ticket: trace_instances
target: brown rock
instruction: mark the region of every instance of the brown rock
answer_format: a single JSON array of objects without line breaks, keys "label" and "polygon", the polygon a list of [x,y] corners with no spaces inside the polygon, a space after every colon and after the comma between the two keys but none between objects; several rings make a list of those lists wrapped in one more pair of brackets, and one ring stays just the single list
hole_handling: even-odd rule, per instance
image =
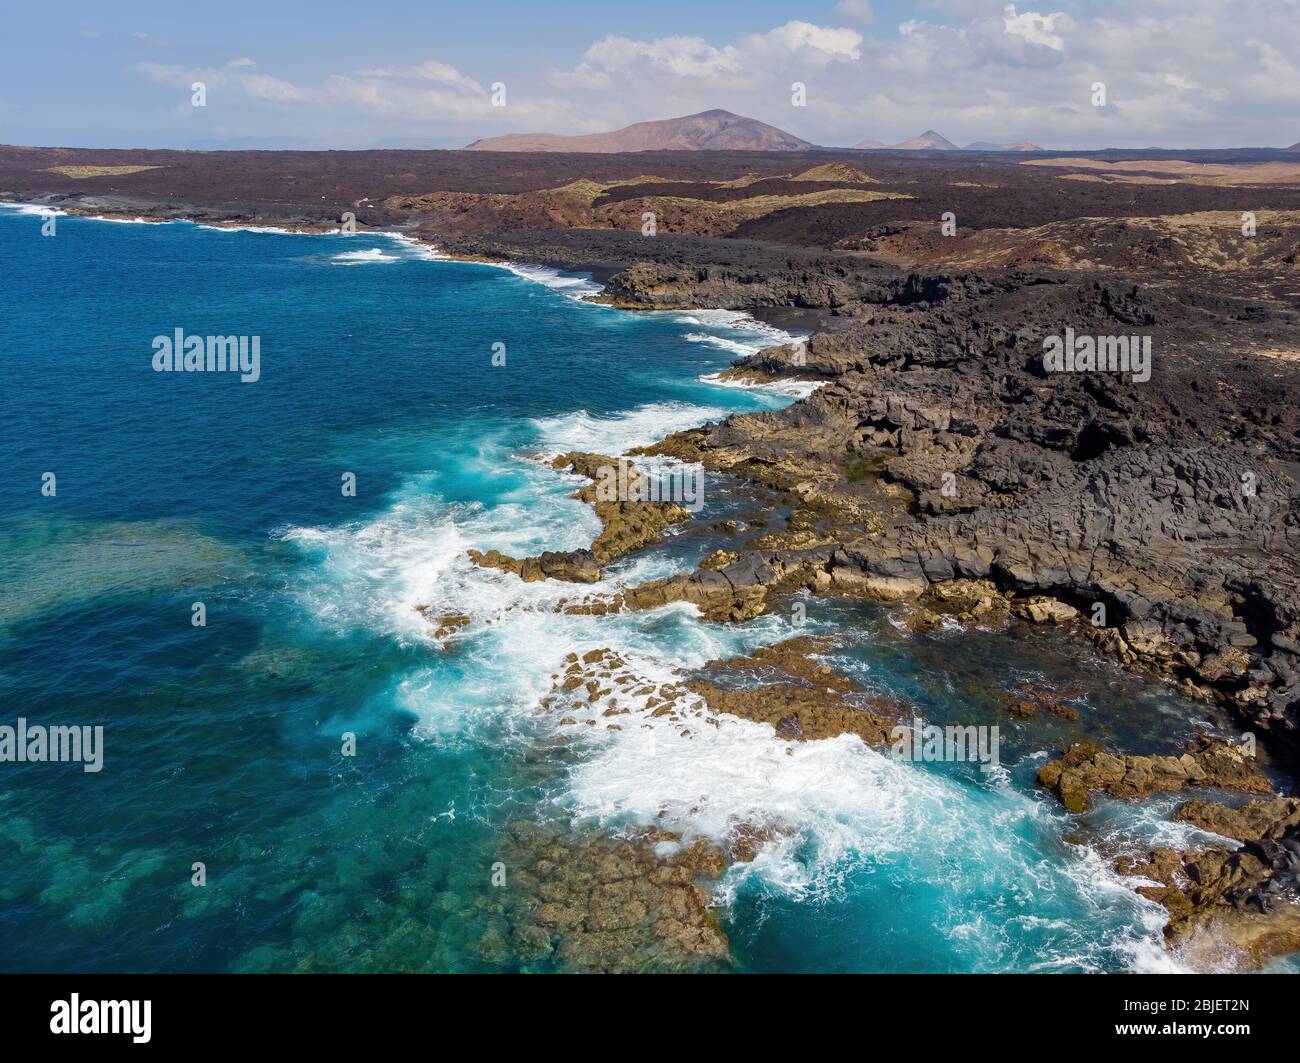
[{"label": "brown rock", "polygon": [[434,626],[434,638],[445,645],[445,640],[470,624],[470,617],[462,613],[456,612],[446,612],[438,614],[430,614],[430,606],[424,605],[416,606],[417,611]]},{"label": "brown rock", "polygon": [[702,840],[685,845],[678,836],[658,830],[644,830],[624,839],[603,835],[575,835],[530,823],[511,826],[501,858],[510,866],[531,867],[533,876],[516,875],[504,907],[510,933],[490,942],[495,946],[507,943],[523,961],[550,960],[563,970],[610,972],[653,970],[707,971],[721,969],[730,962],[729,946],[710,909],[709,893],[699,882],[721,876],[726,862],[722,851]]},{"label": "brown rock", "polygon": [[1064,623],[1077,619],[1079,615],[1077,608],[1053,598],[1042,596],[1032,596],[1013,600],[1010,607],[1013,615],[1034,623],[1048,623],[1057,624]]},{"label": "brown rock", "polygon": [[1234,808],[1203,800],[1187,801],[1175,811],[1172,818],[1176,821],[1194,824],[1204,830],[1244,842],[1280,837],[1300,825],[1300,797],[1279,797],[1266,801],[1253,801],[1239,808]]},{"label": "brown rock", "polygon": [[1188,785],[1204,785],[1250,793],[1266,794],[1271,792],[1271,785],[1252,758],[1230,743],[1215,738],[1194,744],[1183,757],[1161,756],[1117,756],[1098,750],[1089,743],[1080,743],[1068,749],[1058,761],[1050,761],[1038,770],[1038,781],[1046,788],[1055,792],[1072,812],[1087,811],[1091,806],[1090,792],[1101,792],[1116,797],[1134,799],[1180,789]]},{"label": "brown rock", "polygon": [[650,479],[627,460],[587,453],[575,452],[562,455],[551,463],[557,469],[569,468],[593,481],[579,490],[575,496],[591,504],[602,525],[602,530],[588,550],[545,552],[538,556],[520,559],[492,550],[485,553],[474,549],[466,551],[476,565],[514,573],[527,583],[550,579],[578,583],[599,582],[603,565],[657,540],[667,526],[688,519],[690,512],[674,502],[650,500],[653,490]]},{"label": "brown rock", "polygon": [[[811,740],[855,733],[873,747],[888,746],[890,733],[904,708],[865,694],[853,681],[836,673],[813,655],[830,647],[829,640],[801,637],[759,649],[751,657],[710,662],[686,686],[702,698],[710,711],[771,724],[781,738],[793,741]],[[774,673],[784,680],[740,687],[713,682],[724,674],[771,678]]]}]

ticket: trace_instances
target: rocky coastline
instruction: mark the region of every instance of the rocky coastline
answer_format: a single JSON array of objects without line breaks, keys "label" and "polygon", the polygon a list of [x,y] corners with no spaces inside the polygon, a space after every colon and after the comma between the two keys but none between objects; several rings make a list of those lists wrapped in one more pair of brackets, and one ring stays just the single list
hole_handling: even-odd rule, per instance
[{"label": "rocky coastline", "polygon": [[[752,380],[811,379],[824,385],[782,413],[739,416],[670,437],[642,453],[701,463],[707,470],[784,495],[795,531],[743,538],[693,573],[626,590],[610,609],[689,600],[714,620],[747,620],[793,589],[911,603],[911,623],[946,614],[968,621],[1011,618],[1061,626],[1123,666],[1231,711],[1270,764],[1294,779],[1300,733],[1300,500],[1294,368],[1249,351],[1297,334],[1294,316],[1251,313],[1229,296],[1201,312],[1240,332],[1241,354],[1229,355],[1186,320],[1186,307],[1166,293],[1133,281],[1022,275],[995,277],[910,275],[860,288],[852,312],[834,283],[824,288],[823,307],[844,319],[800,345],[769,349],[739,361],[732,371]],[[1194,963],[1211,963],[1207,940],[1227,939],[1241,967],[1296,949],[1288,804],[1258,802],[1280,817],[1256,831],[1282,847],[1265,854],[1216,855],[1217,850],[1161,856],[1163,892],[1145,893],[1170,908],[1169,945]],[[1272,796],[1274,784],[1236,746],[1210,740],[1175,758],[1076,747],[1040,771],[1039,782],[1075,814],[1090,809],[1089,789],[1128,800],[1192,786]],[[1154,334],[1160,352],[1149,381],[1042,371],[1042,340],[1063,322],[1101,336],[1138,328]],[[616,276],[599,299],[619,306],[742,305],[736,277],[696,271],[697,288],[678,271],[641,267]],[[784,737],[804,736],[808,695],[795,683],[737,692],[698,683],[692,689],[736,715],[768,721]],[[783,294],[762,282],[757,299],[800,304],[816,300],[782,277]],[[860,710],[849,729],[881,745],[880,719]],[[1268,897],[1270,906],[1243,917],[1240,906],[1250,897]],[[1215,878],[1225,884],[1188,891],[1177,884]]]},{"label": "rocky coastline", "polygon": [[[680,459],[779,501],[789,515],[778,531],[750,526],[695,571],[597,597],[576,591],[561,608],[595,614],[690,601],[711,621],[750,620],[793,591],[906,603],[909,623],[1020,621],[1056,625],[1125,667],[1231,713],[1259,751],[1208,738],[1176,757],[1075,745],[1039,770],[1039,784],[1071,813],[1085,816],[1096,793],[1123,800],[1210,786],[1256,799],[1239,807],[1192,798],[1174,816],[1238,844],[1118,856],[1116,867],[1170,914],[1166,938],[1192,965],[1214,966],[1226,946],[1242,970],[1300,948],[1300,813],[1274,780],[1300,775],[1300,321],[1294,232],[1231,276],[1192,260],[1150,227],[1078,220],[1068,235],[1090,252],[1007,263],[1003,235],[993,262],[968,243],[956,268],[867,254],[836,239],[785,246],[760,238],[668,233],[651,242],[623,230],[460,227],[387,209],[367,214],[366,223],[397,225],[455,257],[595,269],[606,283],[596,301],[624,309],[716,308],[811,315],[819,326],[805,343],[763,350],[732,367],[738,380],[818,382],[817,391],[778,413],[746,414],[670,436],[636,455]],[[520,825],[510,836],[528,870],[519,907],[483,948],[559,956],[582,970],[725,965],[728,949],[700,884],[748,852],[743,844],[728,852],[656,833],[571,844]],[[851,732],[880,748],[899,707],[866,702],[844,677],[812,672],[813,644],[772,648],[762,683],[742,690],[716,681],[719,671],[752,668],[755,662],[719,662],[659,697],[650,711],[724,713],[770,724],[779,738],[796,742]],[[522,559],[471,551],[473,562],[529,579],[595,584],[610,561],[646,546],[691,514],[669,503],[598,500],[591,483],[579,490],[604,529],[589,549]],[[330,220],[311,208],[183,203],[141,197],[57,194],[44,201],[80,213],[326,230]],[[1068,330],[1081,336],[1150,338],[1149,380],[1118,372],[1048,372],[1044,343]],[[600,701],[609,677],[586,672],[618,662],[574,661],[576,673],[556,677],[555,698]],[[554,462],[592,480],[597,465],[624,457],[569,453]],[[454,642],[465,618],[432,616],[439,640]],[[593,890],[580,865],[593,859],[610,871]],[[871,239],[906,245],[907,228]]]}]

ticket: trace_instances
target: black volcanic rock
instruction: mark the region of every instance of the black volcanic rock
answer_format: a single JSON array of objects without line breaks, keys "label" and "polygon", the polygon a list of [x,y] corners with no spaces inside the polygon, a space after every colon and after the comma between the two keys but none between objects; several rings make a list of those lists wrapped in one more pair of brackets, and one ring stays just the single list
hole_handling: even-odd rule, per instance
[{"label": "black volcanic rock", "polygon": [[[1246,725],[1295,746],[1300,740],[1300,572],[1291,560],[1300,554],[1300,414],[1294,406],[1298,371],[1262,358],[1225,359],[1221,342],[1204,343],[1182,297],[1116,280],[1093,281],[1025,275],[911,275],[885,280],[850,275],[836,282],[858,294],[847,329],[814,336],[801,352],[777,347],[741,361],[742,369],[768,376],[796,375],[829,381],[813,396],[778,414],[740,416],[671,438],[666,451],[740,473],[795,461],[809,476],[846,476],[833,454],[860,455],[907,504],[886,526],[833,547],[763,556],[763,566],[744,569],[759,584],[800,579],[812,588],[855,587],[873,595],[913,597],[950,580],[991,580],[1006,596],[1052,598],[1080,610],[1083,634],[1131,667],[1162,676],[1187,692],[1232,706]],[[1081,334],[1150,333],[1155,354],[1151,381],[1142,384],[1112,373],[1045,373],[1042,340],[1068,323]],[[1213,319],[1225,328],[1245,308],[1224,294]],[[1216,306],[1208,292],[1197,304]]]}]

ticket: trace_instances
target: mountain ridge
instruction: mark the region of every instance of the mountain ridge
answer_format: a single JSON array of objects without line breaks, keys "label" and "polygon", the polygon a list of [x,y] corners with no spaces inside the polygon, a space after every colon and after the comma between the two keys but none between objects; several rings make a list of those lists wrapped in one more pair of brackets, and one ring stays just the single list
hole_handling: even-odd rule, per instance
[{"label": "mountain ridge", "polygon": [[774,126],[721,109],[713,109],[686,116],[636,123],[617,130],[601,133],[573,135],[542,133],[515,133],[479,139],[466,146],[467,151],[572,152],[610,153],[661,150],[723,150],[796,151],[812,149],[814,145]]},{"label": "mountain ridge", "polygon": [[1003,144],[986,141],[977,141],[966,145],[960,150],[969,151],[1016,152],[1034,152],[1046,150],[1029,140],[1023,140],[1013,144]]},{"label": "mountain ridge", "polygon": [[1004,144],[985,141],[979,141],[960,147],[933,129],[928,129],[922,134],[895,144],[889,144],[873,139],[866,139],[852,146],[851,150],[905,150],[912,151],[931,150],[954,151],[995,151],[999,152],[1040,151],[1045,150],[1031,141],[1023,140],[1014,144]]}]

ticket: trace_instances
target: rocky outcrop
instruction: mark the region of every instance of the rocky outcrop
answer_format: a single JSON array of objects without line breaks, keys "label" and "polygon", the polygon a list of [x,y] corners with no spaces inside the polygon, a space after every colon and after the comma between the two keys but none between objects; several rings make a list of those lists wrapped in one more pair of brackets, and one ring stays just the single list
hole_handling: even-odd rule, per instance
[{"label": "rocky outcrop", "polygon": [[1028,719],[1037,716],[1040,711],[1073,721],[1079,717],[1079,710],[1064,702],[1057,693],[1031,682],[1025,682],[1016,692],[1003,695],[1011,716],[1018,719]]},{"label": "rocky outcrop", "polygon": [[446,611],[439,613],[433,613],[429,605],[416,605],[416,609],[434,628],[433,637],[444,649],[451,638],[470,624],[471,620],[469,616],[463,613],[452,611]]},{"label": "rocky outcrop", "polygon": [[617,593],[560,603],[565,612],[584,615],[603,615],[627,609],[633,610],[652,609],[676,602],[687,602],[698,607],[701,616],[714,622],[741,621],[760,615],[767,607],[770,595],[776,591],[828,580],[825,572],[818,568],[816,557],[802,560],[756,552],[744,554],[719,568],[701,566],[696,572],[668,577],[632,587]]},{"label": "rocky outcrop", "polygon": [[1272,792],[1272,786],[1252,758],[1236,746],[1219,739],[1190,744],[1188,751],[1179,756],[1152,756],[1114,755],[1098,749],[1090,743],[1079,743],[1067,750],[1059,759],[1050,761],[1039,768],[1037,775],[1040,784],[1055,793],[1069,811],[1086,812],[1092,807],[1091,794],[1096,791],[1117,798],[1136,799],[1191,786],[1215,787],[1248,793],[1265,794]]},{"label": "rocky outcrop", "polygon": [[[720,712],[772,725],[778,738],[796,741],[814,740],[854,733],[872,747],[884,747],[890,743],[890,732],[905,713],[900,705],[866,694],[854,683],[817,659],[817,655],[830,650],[830,640],[801,637],[760,649],[749,657],[710,662],[684,685],[704,700],[711,712]],[[749,678],[749,682],[736,686],[736,678]]]},{"label": "rocky outcrop", "polygon": [[538,706],[545,712],[562,714],[561,727],[601,727],[617,730],[635,724],[638,716],[666,720],[689,731],[710,715],[724,714],[771,725],[780,739],[802,741],[856,734],[874,748],[889,745],[891,730],[909,711],[897,703],[862,690],[858,684],[834,671],[820,657],[833,647],[828,638],[799,637],[759,649],[749,656],[709,662],[680,683],[659,683],[633,672],[626,661],[608,649],[590,650],[581,657],[570,653],[564,671],[553,676],[552,688]]},{"label": "rocky outcrop", "polygon": [[527,582],[535,582],[547,579],[555,579],[568,582],[587,583],[599,582],[602,568],[591,550],[547,552],[528,558],[515,558],[495,550],[483,552],[471,548],[467,554],[480,567],[496,569],[512,573]]},{"label": "rocky outcrop", "polygon": [[1243,842],[1284,837],[1300,826],[1300,797],[1278,797],[1265,801],[1253,801],[1239,808],[1235,808],[1203,800],[1187,801],[1175,811],[1172,818],[1176,821],[1190,823],[1204,830]]},{"label": "rocky outcrop", "polygon": [[[739,363],[742,370],[828,380],[813,396],[778,414],[746,415],[675,436],[655,448],[789,493],[802,505],[862,499],[869,514],[856,532],[840,510],[821,533],[835,548],[764,555],[762,570],[813,568],[830,577],[806,584],[891,598],[917,598],[950,581],[988,581],[1012,602],[1012,614],[1034,622],[1067,623],[1126,665],[1163,678],[1190,695],[1230,705],[1245,725],[1293,747],[1300,736],[1300,573],[1290,559],[1300,552],[1300,418],[1292,400],[1300,372],[1286,363],[1225,355],[1193,323],[1252,336],[1254,310],[1231,294],[1181,295],[1127,284],[1008,273],[994,278],[912,275],[889,282],[858,280],[852,325],[813,336],[804,349],[776,347]],[[1043,340],[1068,326],[1075,334],[1152,336],[1151,379],[1140,383],[1120,373],[1048,373],[1043,366]],[[1270,310],[1260,310],[1260,333],[1295,328]]]},{"label": "rocky outcrop", "polygon": [[[812,396],[778,413],[745,414],[670,437],[644,453],[679,458],[775,492],[793,508],[785,528],[742,541],[698,571],[564,607],[588,613],[692,601],[711,620],[744,620],[766,609],[774,593],[795,589],[918,601],[912,626],[933,626],[944,614],[990,624],[1011,616],[1035,623],[1065,624],[1129,667],[1167,680],[1186,694],[1231,706],[1245,726],[1294,750],[1300,737],[1300,573],[1289,559],[1300,552],[1300,418],[1291,399],[1300,377],[1289,365],[1242,357],[1229,364],[1204,338],[1211,323],[1248,332],[1255,312],[1230,295],[1201,294],[1190,307],[1165,290],[1025,274],[892,277],[838,263],[818,271],[802,260],[798,275],[833,279],[855,294],[848,326],[742,360],[741,370],[826,381]],[[1067,327],[1079,334],[1151,334],[1154,352],[1150,381],[1137,382],[1118,373],[1047,373],[1042,362],[1043,338]],[[742,279],[703,268],[675,280],[713,304],[731,305],[714,287]],[[628,272],[608,290],[660,284],[672,269],[658,265]],[[586,558],[551,558],[550,569],[589,579],[598,569]],[[942,604],[948,586],[984,588],[968,610]],[[1260,328],[1290,328],[1265,310]],[[539,558],[528,574],[543,577],[548,567]],[[785,283],[767,272],[761,284]]]},{"label": "rocky outcrop", "polygon": [[773,262],[760,269],[717,264],[689,265],[636,263],[614,277],[593,301],[627,309],[663,309],[709,307],[744,309],[759,307],[789,307],[836,310],[862,302],[863,288],[879,280],[880,272],[847,256],[811,258],[792,267]]},{"label": "rocky outcrop", "polygon": [[703,840],[686,842],[677,835],[656,829],[637,831],[624,838],[601,835],[575,836],[566,829],[550,829],[528,821],[517,821],[506,830],[500,856],[507,878],[505,910],[476,943],[479,955],[489,963],[599,973],[721,970],[730,964],[730,947],[711,907],[709,883],[722,875],[726,858],[720,849]]},{"label": "rocky outcrop", "polygon": [[910,629],[920,631],[936,629],[948,618],[964,625],[1002,626],[1011,611],[1011,601],[989,580],[955,580],[950,582],[929,585],[906,616],[905,623]]},{"label": "rocky outcrop", "polygon": [[1188,802],[1175,812],[1175,818],[1245,842],[1237,849],[1216,847],[1189,853],[1158,848],[1140,856],[1123,856],[1116,864],[1121,873],[1149,880],[1136,888],[1138,892],[1164,906],[1171,915],[1165,933],[1170,944],[1191,965],[1208,970],[1247,970],[1257,968],[1270,958],[1300,950],[1300,800],[1292,797],[1252,802],[1238,809],[1202,801]]},{"label": "rocky outcrop", "polygon": [[627,460],[580,452],[562,454],[551,462],[553,468],[570,470],[590,480],[573,496],[591,505],[602,524],[602,530],[588,550],[548,552],[533,557],[517,559],[493,550],[486,553],[472,549],[467,553],[477,565],[513,573],[528,582],[550,579],[581,583],[593,583],[600,580],[602,566],[656,540],[669,525],[688,519],[689,511],[673,501],[652,500],[656,489],[647,475]]}]

